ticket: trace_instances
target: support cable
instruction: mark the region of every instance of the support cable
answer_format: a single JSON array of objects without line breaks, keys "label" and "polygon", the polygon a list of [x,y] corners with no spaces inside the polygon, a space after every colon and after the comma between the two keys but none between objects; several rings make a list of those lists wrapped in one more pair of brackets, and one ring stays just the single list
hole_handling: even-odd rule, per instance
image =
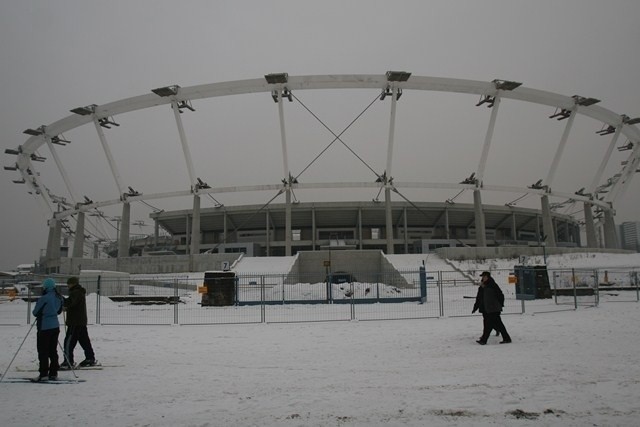
[{"label": "support cable", "polygon": [[333,143],[338,140],[358,159],[370,170],[375,174],[377,178],[381,178],[381,175],[379,174],[340,138],[375,102],[379,99],[378,94],[367,107],[353,119],[345,129],[337,135],[315,114],[297,97],[292,93],[293,98],[297,100],[303,108],[307,110],[316,120],[332,134],[335,138],[295,177],[297,179],[321,156],[325,153]]}]

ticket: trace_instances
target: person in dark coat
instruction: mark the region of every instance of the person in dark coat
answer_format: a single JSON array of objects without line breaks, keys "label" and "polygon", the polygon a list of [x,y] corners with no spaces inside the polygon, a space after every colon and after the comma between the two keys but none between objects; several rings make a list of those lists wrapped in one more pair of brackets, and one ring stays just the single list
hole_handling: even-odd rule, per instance
[{"label": "person in dark coat", "polygon": [[69,295],[64,301],[64,309],[66,313],[66,324],[67,328],[64,343],[65,360],[62,365],[62,369],[69,369],[75,365],[74,360],[74,351],[75,347],[78,342],[84,351],[85,359],[78,365],[82,367],[91,366],[96,364],[95,354],[89,336],[87,328],[86,290],[80,285],[77,277],[70,277],[67,281],[69,291]]},{"label": "person in dark coat", "polygon": [[37,333],[37,348],[39,363],[39,376],[32,381],[38,382],[50,380],[56,380],[59,367],[59,363],[57,349],[59,332],[60,332],[58,316],[62,311],[63,297],[57,293],[55,280],[51,278],[47,278],[42,283],[42,290],[43,294],[38,299],[32,313],[36,317]]},{"label": "person in dark coat", "polygon": [[[479,285],[475,301],[472,312],[472,314],[479,310],[482,315],[483,315],[483,326],[485,317],[483,297],[484,295],[484,287],[483,287]],[[496,336],[500,336],[500,332],[496,329]]]},{"label": "person in dark coat", "polygon": [[511,338],[502,322],[500,314],[504,305],[504,295],[499,287],[488,271],[484,271],[481,275],[480,293],[482,294],[481,298],[482,302],[478,306],[483,315],[483,322],[484,326],[482,336],[476,341],[478,344],[485,345],[493,329],[497,330],[501,334],[503,339],[500,343],[502,344],[511,343]]}]

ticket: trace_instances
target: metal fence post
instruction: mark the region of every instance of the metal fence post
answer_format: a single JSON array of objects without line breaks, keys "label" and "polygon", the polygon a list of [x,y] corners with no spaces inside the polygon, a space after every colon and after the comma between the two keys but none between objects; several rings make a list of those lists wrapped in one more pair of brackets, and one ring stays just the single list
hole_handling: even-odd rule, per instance
[{"label": "metal fence post", "polygon": [[576,310],[578,306],[577,299],[577,290],[576,281],[575,270],[576,269],[572,268],[572,279],[574,294],[574,307]]},{"label": "metal fence post", "polygon": [[558,274],[557,272],[553,272],[553,277],[554,295],[554,301],[555,305],[558,305],[558,293],[557,280]]},{"label": "metal fence post", "polygon": [[350,282],[350,291],[351,295],[350,298],[351,318],[350,320],[355,320],[355,306],[354,293],[354,289],[353,282]]},{"label": "metal fence post", "polygon": [[594,293],[595,291],[595,307],[599,306],[599,302],[600,298],[599,293],[599,273],[597,269],[596,268],[593,275],[595,282]]},{"label": "metal fence post", "polygon": [[265,284],[264,275],[262,275],[261,277],[260,275],[261,291],[261,323],[266,323],[265,299]]},{"label": "metal fence post", "polygon": [[174,324],[176,324],[177,325],[179,320],[178,315],[179,296],[178,287],[179,285],[177,277],[175,280],[174,278]]},{"label": "metal fence post", "polygon": [[100,324],[100,292],[101,280],[101,276],[99,275],[97,279],[96,294],[96,324]]},{"label": "metal fence post", "polygon": [[28,286],[27,289],[27,324],[31,324],[30,318],[31,316],[31,286]]},{"label": "metal fence post", "polygon": [[444,317],[444,306],[443,299],[444,291],[443,293],[442,275],[442,271],[438,271],[438,279],[437,284],[439,292],[439,305],[440,317]]}]

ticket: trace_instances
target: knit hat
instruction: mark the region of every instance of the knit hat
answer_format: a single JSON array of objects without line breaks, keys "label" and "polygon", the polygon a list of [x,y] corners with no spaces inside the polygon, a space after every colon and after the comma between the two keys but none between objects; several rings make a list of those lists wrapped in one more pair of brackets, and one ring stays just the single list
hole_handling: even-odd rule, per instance
[{"label": "knit hat", "polygon": [[46,278],[42,283],[43,288],[46,290],[51,290],[55,289],[56,285],[56,284],[55,280],[51,278]]}]

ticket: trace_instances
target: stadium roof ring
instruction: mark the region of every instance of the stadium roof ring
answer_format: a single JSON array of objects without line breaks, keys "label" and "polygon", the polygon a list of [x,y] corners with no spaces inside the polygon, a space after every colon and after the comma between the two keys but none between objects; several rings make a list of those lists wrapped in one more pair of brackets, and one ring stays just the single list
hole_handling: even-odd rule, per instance
[{"label": "stadium roof ring", "polygon": [[[68,236],[77,235],[81,246],[86,244],[85,212],[103,220],[100,209],[122,205],[122,224],[118,223],[119,248],[129,244],[130,204],[139,202],[148,206],[153,202],[188,196],[194,198],[192,233],[199,232],[199,197],[206,196],[223,206],[217,199],[230,194],[265,192],[276,194],[267,204],[281,196],[286,198],[284,212],[290,216],[291,205],[297,203],[295,191],[359,189],[375,195],[372,202],[379,202],[378,196],[384,193],[386,227],[392,228],[392,196],[419,210],[420,197],[413,195],[432,190],[451,193],[449,197],[429,201],[451,203],[462,193],[473,194],[474,226],[477,246],[486,246],[482,198],[484,194],[501,193],[509,196],[499,206],[513,206],[525,197],[536,196],[540,199],[543,230],[552,230],[554,210],[578,203],[584,203],[584,223],[589,247],[596,245],[594,217],[603,223],[605,247],[617,247],[613,219],[615,203],[625,192],[640,164],[640,131],[636,125],[640,120],[602,108],[597,99],[577,95],[569,96],[525,87],[519,82],[504,80],[481,81],[421,76],[402,71],[389,71],[384,74],[366,75],[324,75],[290,76],[286,73],[272,73],[260,78],[183,87],[174,85],[153,89],[148,93],[100,105],[92,104],[71,109],[72,114],[50,124],[24,130],[29,137],[15,149],[6,149],[6,154],[16,156],[15,162],[4,169],[16,171],[22,176],[16,183],[26,184],[29,192],[39,199],[48,211],[53,228],[71,217],[76,221],[76,230],[66,229]],[[282,175],[270,183],[266,178],[251,173],[256,182],[244,184],[228,182],[212,168],[202,167],[202,152],[195,153],[189,125],[180,114],[188,110],[197,113],[193,103],[251,94],[266,94],[275,109],[269,110],[273,116],[272,127],[280,132],[275,139],[281,154],[277,164],[264,169],[281,169]],[[455,94],[475,96],[478,100],[471,106],[489,108],[488,116],[477,115],[485,123],[474,143],[475,156],[471,156],[472,169],[464,169],[458,165],[459,158],[452,159],[450,167],[463,177],[441,181],[433,179],[403,179],[407,171],[419,168],[397,168],[404,161],[396,159],[400,131],[413,132],[401,120],[408,112],[397,107],[409,97],[408,93]],[[172,139],[182,156],[180,172],[186,179],[175,189],[150,190],[136,180],[139,172],[121,173],[121,168],[129,165],[106,135],[105,129],[119,128],[121,119],[130,118],[134,123],[145,119],[137,112],[150,110],[161,106],[171,106],[177,132]],[[487,167],[490,154],[497,152],[496,124],[502,100],[515,101],[505,113],[511,123],[510,111],[520,104],[534,105],[554,113],[547,117],[565,123],[562,133],[545,151],[552,160],[541,165],[545,178],[531,177],[524,183],[510,178],[492,181]],[[344,140],[343,134],[373,103],[340,132],[331,129],[304,101],[303,95],[315,90],[343,93],[350,90],[363,90],[375,100],[390,106],[385,113],[385,132],[375,167],[370,165],[362,154],[365,149],[352,149]],[[316,182],[302,180],[301,176],[309,165],[290,162],[290,151],[295,147],[286,136],[293,125],[286,120],[292,109],[289,104],[309,113],[331,135],[325,150],[337,141],[344,146],[371,175],[367,179],[331,181],[326,176]],[[100,158],[105,159],[115,186],[107,193],[86,191],[75,193],[74,184],[84,179],[72,181],[57,147],[71,146],[64,134],[76,131],[85,125],[93,126],[103,152]],[[578,116],[598,123],[597,137],[611,135],[608,145],[597,156],[600,166],[590,168],[591,175],[574,188],[566,189],[556,177],[560,175],[563,156]],[[628,153],[619,169],[612,170],[612,156],[619,141],[626,139],[616,151]],[[36,167],[47,159],[39,153],[45,145],[51,153],[56,168]],[[95,231],[89,233],[90,238],[99,241],[108,240],[98,234],[99,226],[94,224]],[[135,164],[134,169],[151,172],[155,166]],[[550,246],[555,246],[556,233],[545,232]],[[153,153],[154,147],[140,143],[140,152]],[[191,251],[198,250],[198,238],[193,238]],[[392,235],[387,242],[387,250],[393,252]],[[448,131],[454,131],[457,123],[453,118]],[[146,129],[158,128],[158,122],[151,122]],[[512,160],[526,165],[527,158]],[[301,172],[294,174],[292,165],[298,166]],[[414,103],[408,113],[417,111]],[[152,208],[156,214],[163,209]],[[207,182],[223,183],[210,186]]]}]

